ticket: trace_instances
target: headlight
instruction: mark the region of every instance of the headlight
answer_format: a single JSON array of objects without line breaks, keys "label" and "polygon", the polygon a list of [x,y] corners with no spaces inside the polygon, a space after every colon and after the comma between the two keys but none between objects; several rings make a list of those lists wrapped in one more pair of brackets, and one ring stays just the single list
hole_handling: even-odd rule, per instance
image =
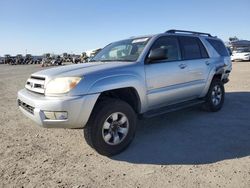
[{"label": "headlight", "polygon": [[63,77],[59,78],[56,78],[50,81],[49,82],[46,87],[45,94],[61,94],[69,92],[72,89],[79,83],[82,78],[78,77]]},{"label": "headlight", "polygon": [[249,56],[250,54],[246,54],[243,56]]}]

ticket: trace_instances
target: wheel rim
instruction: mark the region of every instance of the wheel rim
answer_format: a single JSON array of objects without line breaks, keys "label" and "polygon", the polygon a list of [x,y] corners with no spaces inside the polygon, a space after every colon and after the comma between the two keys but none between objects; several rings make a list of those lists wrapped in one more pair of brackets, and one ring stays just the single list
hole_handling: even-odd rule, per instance
[{"label": "wheel rim", "polygon": [[214,87],[212,91],[212,102],[214,106],[216,106],[220,104],[222,97],[222,91],[220,86],[218,85],[214,86]]},{"label": "wheel rim", "polygon": [[105,121],[102,128],[102,134],[104,142],[110,145],[117,145],[121,143],[124,140],[128,133],[129,127],[129,123],[128,119],[126,115],[120,112],[114,112],[116,113],[112,113]]}]

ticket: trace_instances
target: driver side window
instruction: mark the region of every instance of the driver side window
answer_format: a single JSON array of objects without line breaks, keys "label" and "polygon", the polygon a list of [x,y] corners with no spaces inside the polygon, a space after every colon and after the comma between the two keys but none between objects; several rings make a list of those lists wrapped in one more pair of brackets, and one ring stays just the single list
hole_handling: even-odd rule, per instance
[{"label": "driver side window", "polygon": [[181,60],[181,55],[179,47],[178,39],[176,37],[168,36],[166,37],[162,37],[156,40],[156,41],[151,48],[151,50],[150,51],[158,49],[163,49],[165,54],[165,59],[159,60],[162,61],[174,61]]}]

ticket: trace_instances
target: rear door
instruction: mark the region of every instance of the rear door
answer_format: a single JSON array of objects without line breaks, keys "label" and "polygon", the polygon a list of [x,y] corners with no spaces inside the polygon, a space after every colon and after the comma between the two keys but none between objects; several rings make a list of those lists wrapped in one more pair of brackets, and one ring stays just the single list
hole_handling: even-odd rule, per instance
[{"label": "rear door", "polygon": [[180,46],[181,46],[182,58],[183,62],[187,65],[187,70],[186,81],[188,85],[189,89],[189,97],[192,98],[197,98],[202,92],[205,86],[207,78],[209,74],[210,69],[210,64],[211,64],[207,51],[198,37],[188,36],[179,36]]}]

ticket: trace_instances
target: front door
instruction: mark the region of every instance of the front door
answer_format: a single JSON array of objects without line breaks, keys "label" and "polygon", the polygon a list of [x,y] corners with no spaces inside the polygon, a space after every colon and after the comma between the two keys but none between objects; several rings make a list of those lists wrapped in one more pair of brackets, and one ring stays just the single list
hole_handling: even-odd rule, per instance
[{"label": "front door", "polygon": [[148,104],[150,109],[156,108],[170,104],[172,104],[187,100],[189,98],[190,94],[189,90],[187,86],[187,65],[185,61],[181,61],[181,53],[177,37],[173,36],[164,36],[156,40],[151,49],[152,50],[159,48],[164,49],[166,53],[166,58],[162,60],[149,62],[145,63],[145,69],[147,88],[147,94]]}]

